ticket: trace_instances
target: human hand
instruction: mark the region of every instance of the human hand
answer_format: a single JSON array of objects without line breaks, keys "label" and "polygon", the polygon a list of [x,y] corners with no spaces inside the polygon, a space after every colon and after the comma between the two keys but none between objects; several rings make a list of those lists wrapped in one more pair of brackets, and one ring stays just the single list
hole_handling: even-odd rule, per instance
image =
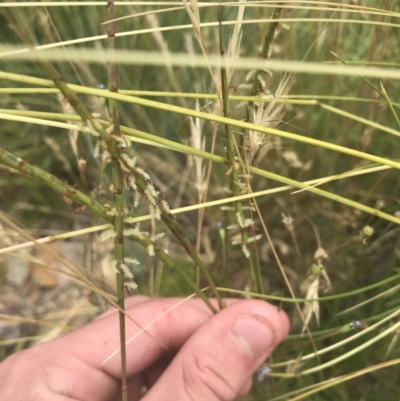
[{"label": "human hand", "polygon": [[[146,330],[152,337],[143,332],[127,345],[127,368],[129,400],[160,401],[174,400],[211,401],[229,401],[248,392],[251,386],[251,375],[288,333],[289,323],[285,314],[272,305],[256,300],[227,300],[227,307],[214,316],[201,300],[192,299],[184,302],[164,315]],[[109,401],[117,399],[120,390],[121,368],[119,353],[102,365],[106,358],[119,348],[118,315],[116,310],[110,310],[89,324],[60,338],[14,354],[0,364],[0,392],[2,401]],[[126,300],[126,313],[143,327],[180,302],[179,298],[151,299],[140,295]],[[127,340],[142,330],[127,318],[126,336]],[[148,388],[147,392],[143,395],[143,388]],[[167,351],[160,343],[172,351]]]}]

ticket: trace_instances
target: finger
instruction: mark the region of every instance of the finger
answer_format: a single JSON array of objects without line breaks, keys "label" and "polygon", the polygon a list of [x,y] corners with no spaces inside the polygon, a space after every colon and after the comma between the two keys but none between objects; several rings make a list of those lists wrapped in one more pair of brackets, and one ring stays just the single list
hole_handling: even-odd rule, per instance
[{"label": "finger", "polygon": [[252,378],[249,378],[241,389],[238,394],[238,397],[242,397],[248,394],[248,393],[251,389],[253,381],[252,382]]},{"label": "finger", "polygon": [[168,357],[163,357],[159,359],[146,370],[141,374],[135,375],[128,379],[128,391],[129,401],[136,401],[140,400],[143,396],[154,384],[159,378],[171,362],[172,358]]},{"label": "finger", "polygon": [[[129,377],[146,369],[163,355],[172,353],[180,348],[185,341],[206,321],[213,315],[202,300],[196,299],[185,300],[178,298],[168,299],[151,299],[141,302],[126,310],[127,314],[132,320],[126,319],[127,359],[127,373]],[[79,338],[79,342],[73,341],[82,360],[94,367],[100,369],[117,378],[121,378],[121,370],[119,352],[104,364],[102,363],[120,347],[118,333],[118,311],[99,321],[95,322],[89,327],[85,327],[83,335],[80,330],[70,335]],[[93,339],[102,346],[93,347]],[[228,305],[239,300],[227,300]],[[217,306],[216,302],[212,300],[213,304]]]},{"label": "finger", "polygon": [[161,398],[165,401],[171,400],[178,401],[182,400],[203,401],[230,401],[237,397],[257,368],[288,333],[289,325],[286,315],[275,307],[262,301],[252,300],[247,300],[232,304],[214,316],[197,330],[185,344],[159,380],[145,396],[143,401],[155,401]]},{"label": "finger", "polygon": [[156,383],[167,368],[173,359],[173,357],[169,355],[159,359],[146,370],[143,373],[144,382],[145,386],[149,389],[150,388]]},{"label": "finger", "polygon": [[[10,391],[16,391],[28,383],[31,388],[44,383],[55,393],[67,395],[74,399],[82,399],[105,400],[114,398],[118,391],[121,374],[120,354],[118,354],[102,367],[102,363],[110,354],[119,349],[118,312],[109,312],[104,318],[98,319],[76,331],[58,339],[16,354],[0,365],[12,372],[12,376],[4,379],[9,382],[15,381]],[[155,299],[142,300],[138,303],[127,309],[127,313],[143,328],[156,320],[147,330],[152,337],[142,331],[138,325],[127,319],[126,324],[126,334],[127,340],[136,334],[142,333],[127,345],[127,375],[131,376],[141,372],[156,361],[161,356],[167,354],[166,348],[161,346],[160,342],[170,349],[178,350],[182,345],[212,314],[202,300],[191,299],[183,303],[181,298]],[[20,357],[24,360],[21,364],[16,360]],[[228,304],[238,300],[228,300]],[[136,391],[132,388],[128,390]]]}]

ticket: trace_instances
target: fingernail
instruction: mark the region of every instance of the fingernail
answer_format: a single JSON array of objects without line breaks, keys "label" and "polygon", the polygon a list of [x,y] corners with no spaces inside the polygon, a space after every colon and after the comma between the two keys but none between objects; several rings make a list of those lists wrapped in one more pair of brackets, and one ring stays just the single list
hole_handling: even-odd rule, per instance
[{"label": "fingernail", "polygon": [[240,345],[248,355],[254,358],[258,358],[262,354],[266,352],[273,344],[275,339],[275,334],[271,326],[267,320],[260,316],[256,315],[241,315],[236,320],[231,330]]}]

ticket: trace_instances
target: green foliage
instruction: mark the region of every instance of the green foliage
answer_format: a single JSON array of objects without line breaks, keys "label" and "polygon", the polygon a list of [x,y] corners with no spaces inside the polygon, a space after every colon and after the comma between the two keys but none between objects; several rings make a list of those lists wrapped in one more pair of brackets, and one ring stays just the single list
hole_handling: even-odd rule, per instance
[{"label": "green foliage", "polygon": [[[157,296],[185,296],[193,293],[192,282],[197,290],[211,284],[187,256],[203,265],[224,296],[270,296],[291,315],[293,333],[267,363],[273,370],[266,382],[256,383],[249,399],[285,399],[292,392],[375,365],[377,369],[345,382],[339,381],[323,392],[307,395],[307,400],[364,399],[398,399],[396,363],[382,371],[378,364],[400,357],[396,340],[397,315],[371,331],[367,328],[400,308],[396,292],[399,279],[385,280],[398,274],[400,249],[398,192],[399,80],[368,76],[373,65],[383,72],[399,68],[399,3],[391,1],[381,2],[382,9],[376,9],[377,2],[364,1],[362,6],[337,1],[337,6],[304,2],[300,5],[283,1],[279,26],[266,57],[280,61],[279,68],[266,62],[255,85],[249,72],[227,64],[228,88],[220,83],[220,70],[212,64],[213,56],[220,57],[220,41],[227,57],[249,58],[249,66],[261,52],[276,4],[247,2],[242,27],[236,33],[238,6],[222,7],[221,35],[218,28],[218,7],[207,5],[199,9],[200,31],[185,9],[150,13],[165,6],[116,6],[116,17],[130,17],[116,22],[115,57],[118,67],[118,106],[121,131],[133,141],[126,151],[148,175],[171,209],[186,206],[190,209],[175,216],[195,251],[187,252],[168,230],[175,223],[146,218],[140,227],[150,235],[139,246],[135,238],[125,241],[125,255],[139,259],[142,265],[132,270],[141,293]],[[53,126],[48,121],[76,124],[79,119],[64,97],[34,78],[49,78],[32,52],[3,54],[0,60],[0,147],[62,180],[103,205],[114,205],[110,185],[114,182],[105,147],[97,151],[97,139],[87,131],[76,136],[71,127]],[[108,63],[101,56],[90,62],[91,51],[107,50],[106,8],[98,6],[71,6],[0,7],[0,53],[16,50],[15,46],[25,47],[24,36],[38,45],[83,39],[73,44],[60,45],[39,54],[42,59],[53,57],[51,63],[66,83],[82,86],[73,88],[80,101],[108,133],[110,117],[108,91],[98,89],[102,83],[107,89]],[[72,232],[72,227],[89,228],[101,223],[102,209],[79,210],[79,203],[69,203],[53,189],[0,159],[0,209],[31,231],[50,226],[64,233]],[[253,201],[259,210],[246,211],[238,222],[237,211],[198,207],[199,203],[226,198],[226,205],[233,206],[227,189],[231,180],[241,181],[243,193],[271,190]],[[134,209],[135,191],[126,191],[120,204],[129,205],[129,215],[138,219],[148,214],[148,205],[144,200]],[[249,152],[252,128],[243,123],[250,104],[249,123],[263,125],[263,146]],[[247,245],[256,264],[256,277],[252,275],[241,242],[262,233],[262,238]],[[255,122],[256,111],[276,101],[269,121]],[[165,232],[164,238],[155,240],[160,252],[153,258],[145,251],[155,234]],[[167,64],[168,57],[177,60],[180,52],[193,59],[193,66]],[[222,93],[230,109],[231,121],[218,119],[224,113],[216,95]],[[310,72],[290,74],[289,60],[301,62]],[[317,367],[359,348],[359,352],[322,370]],[[332,351],[317,358],[300,358],[332,345]],[[238,52],[228,53],[229,42],[242,36]],[[88,54],[79,60],[70,55],[73,49],[85,49]],[[366,335],[339,346],[334,345],[364,330]],[[162,108],[137,100],[136,96],[162,103]],[[302,182],[321,178],[314,191]],[[310,331],[300,335],[304,324],[298,313],[302,311]],[[200,65],[194,54],[209,60],[211,68]],[[333,64],[339,73],[325,75],[324,68]],[[363,321],[362,327],[350,330],[352,319]],[[291,189],[274,191],[290,178]],[[256,87],[257,98],[240,98]],[[393,326],[394,330],[375,343],[378,335]],[[287,133],[297,134],[309,142],[288,138]],[[94,267],[87,258],[84,268],[91,272]],[[359,152],[346,155],[338,146]],[[124,51],[132,52],[131,60],[123,60]],[[6,73],[22,74],[25,78],[7,77]],[[247,201],[236,200],[235,205],[248,206]],[[24,117],[39,118],[44,121],[26,121]],[[362,173],[371,167],[378,167],[375,172]],[[228,231],[228,226],[239,223],[239,227]],[[331,294],[330,300],[315,300]],[[79,163],[80,158],[86,160],[84,169]],[[380,287],[363,287],[382,282]],[[135,142],[139,136],[149,142]],[[316,71],[308,62],[318,63]],[[344,174],[334,180],[324,178]],[[261,290],[255,295],[256,282]],[[321,146],[316,140],[332,145]],[[351,296],[339,297],[352,290]],[[103,34],[102,39],[88,39]],[[151,52],[158,52],[155,62]],[[208,113],[207,122],[201,112]],[[7,275],[0,274],[3,283]]]}]

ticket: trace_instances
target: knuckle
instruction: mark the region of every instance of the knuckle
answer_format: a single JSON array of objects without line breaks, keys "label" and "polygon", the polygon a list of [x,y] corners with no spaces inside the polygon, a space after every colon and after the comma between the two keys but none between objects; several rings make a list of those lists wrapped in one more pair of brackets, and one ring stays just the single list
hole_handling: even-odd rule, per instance
[{"label": "knuckle", "polygon": [[235,398],[237,394],[237,390],[230,381],[228,372],[225,366],[210,355],[205,353],[199,355],[193,354],[188,358],[184,359],[182,366],[182,373],[184,386],[184,390],[188,396],[190,400],[196,400],[201,399],[214,400],[229,401]]}]

